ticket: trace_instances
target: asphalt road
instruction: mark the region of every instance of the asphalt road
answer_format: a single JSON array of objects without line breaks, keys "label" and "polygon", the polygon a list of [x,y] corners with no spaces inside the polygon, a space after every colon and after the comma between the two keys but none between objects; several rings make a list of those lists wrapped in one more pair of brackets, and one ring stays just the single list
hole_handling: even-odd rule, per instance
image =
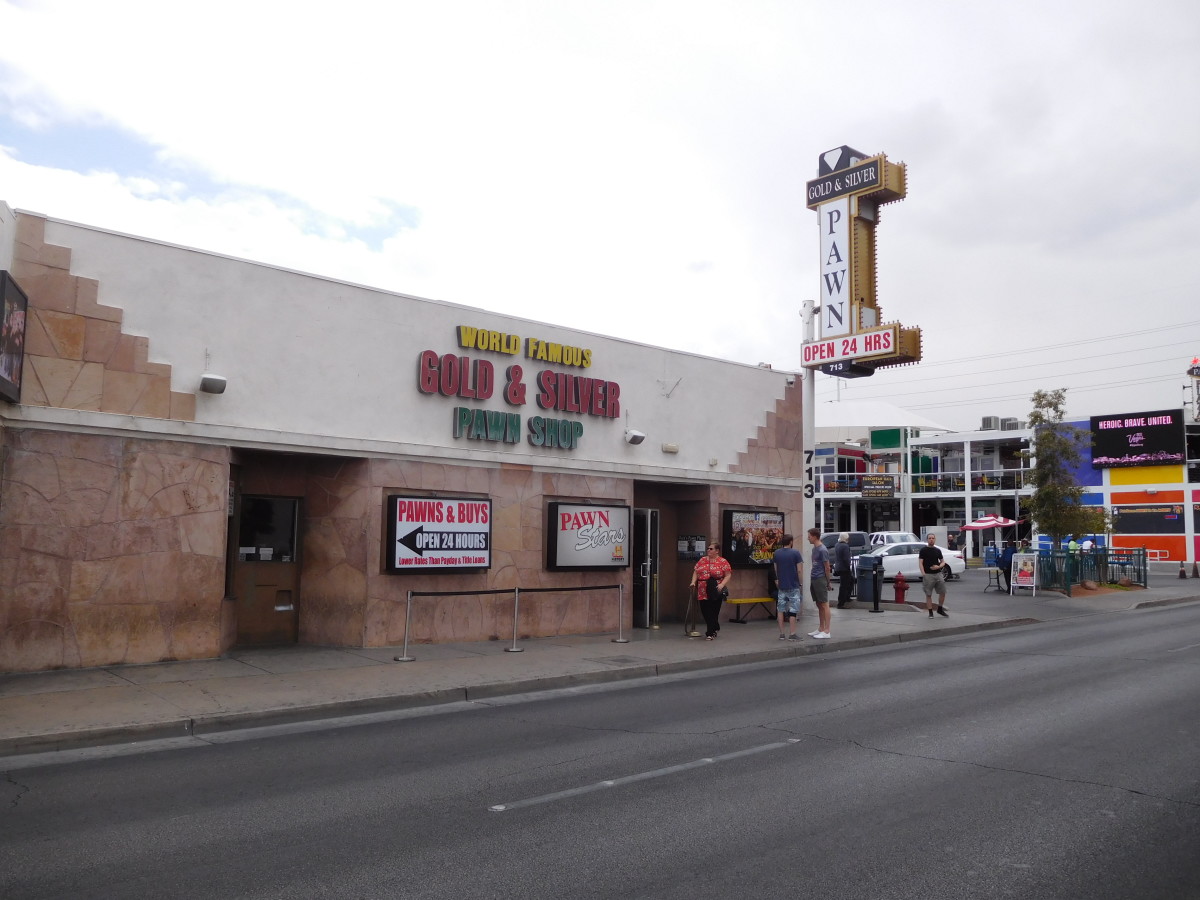
[{"label": "asphalt road", "polygon": [[1200,605],[1114,614],[669,678],[425,711],[363,726],[226,742],[205,747],[22,769],[0,777],[0,898],[368,898],[423,897],[850,898],[1200,898],[1200,764]]}]

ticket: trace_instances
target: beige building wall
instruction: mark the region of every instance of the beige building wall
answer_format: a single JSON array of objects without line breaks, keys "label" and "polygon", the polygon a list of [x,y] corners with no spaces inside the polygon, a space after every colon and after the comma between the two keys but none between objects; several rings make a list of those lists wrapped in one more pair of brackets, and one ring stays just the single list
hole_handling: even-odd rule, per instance
[{"label": "beige building wall", "polygon": [[[514,631],[512,587],[563,589],[524,595],[515,631],[522,637],[614,631],[631,625],[632,571],[552,572],[545,569],[545,515],[554,499],[663,507],[662,613],[666,620],[682,616],[691,565],[672,559],[676,532],[718,534],[722,507],[779,509],[800,530],[800,388],[786,386],[780,373],[589,336],[607,362],[607,377],[620,376],[625,404],[654,437],[638,449],[620,439],[625,422],[590,422],[587,457],[470,444],[433,446],[430,435],[447,442],[451,400],[418,396],[407,371],[389,390],[388,426],[420,434],[423,443],[410,444],[344,429],[306,435],[248,426],[255,419],[245,396],[215,398],[172,388],[173,360],[153,362],[179,335],[158,335],[171,318],[158,310],[152,335],[129,334],[122,296],[146,309],[175,303],[194,316],[190,299],[149,294],[170,282],[170,260],[181,259],[201,274],[210,264],[235,286],[237,266],[250,274],[256,288],[244,298],[223,293],[229,304],[277,302],[268,289],[275,274],[288,289],[300,280],[319,307],[320,280],[72,226],[56,225],[62,235],[79,237],[98,266],[101,247],[119,247],[126,268],[146,253],[158,280],[124,276],[117,290],[72,271],[73,250],[46,241],[46,218],[21,213],[2,222],[10,270],[30,299],[22,403],[0,409],[0,672],[216,657],[234,645],[237,635],[230,557],[236,558],[236,527],[230,501],[238,493],[301,497],[297,638],[302,644],[352,646],[510,638]],[[384,570],[384,506],[390,493],[484,496],[493,503],[493,564],[487,572],[391,575]],[[438,317],[431,336],[413,339],[449,351],[450,323],[477,318],[475,312],[397,295],[387,301]],[[687,391],[718,397],[730,420],[717,430],[695,418]],[[324,385],[323,408],[343,415],[348,386]],[[735,578],[733,596],[762,595],[761,572]],[[463,593],[416,599],[407,636],[404,603],[409,590]],[[352,303],[338,310],[349,347],[358,328]],[[330,361],[325,369],[362,383],[362,371]],[[625,587],[622,607],[615,592],[576,589],[619,582]],[[530,325],[486,314],[504,330],[529,330]],[[373,310],[381,292],[353,288]],[[683,452],[660,450],[655,441],[681,440]],[[232,371],[234,385],[255,373],[246,368]],[[331,281],[332,294],[354,292]]]}]

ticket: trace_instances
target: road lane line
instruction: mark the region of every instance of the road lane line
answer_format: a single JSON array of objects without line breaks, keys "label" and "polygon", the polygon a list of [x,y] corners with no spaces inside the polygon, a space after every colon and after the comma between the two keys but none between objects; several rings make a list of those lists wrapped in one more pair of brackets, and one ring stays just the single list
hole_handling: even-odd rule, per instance
[{"label": "road lane line", "polygon": [[502,812],[556,801],[583,795],[597,791],[661,777],[701,767],[787,747],[799,743],[801,739],[790,739],[782,742],[777,742],[745,749],[714,757],[708,757],[677,765],[665,767],[592,784],[488,807],[489,811]]}]

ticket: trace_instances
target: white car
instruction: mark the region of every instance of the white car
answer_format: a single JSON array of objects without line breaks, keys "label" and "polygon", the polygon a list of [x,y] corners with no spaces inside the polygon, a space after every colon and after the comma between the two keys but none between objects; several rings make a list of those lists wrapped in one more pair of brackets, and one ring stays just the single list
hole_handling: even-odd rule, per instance
[{"label": "white car", "polygon": [[873,546],[891,544],[917,542],[921,540],[918,536],[910,532],[902,531],[880,531],[869,534],[869,544]]},{"label": "white car", "polygon": [[[895,544],[888,544],[874,548],[869,555],[883,560],[883,576],[885,580],[892,580],[898,572],[902,572],[909,582],[920,582],[919,551],[928,544],[922,541]],[[962,552],[939,546],[944,560],[948,562],[949,568],[948,579],[958,578],[965,570],[966,566]]]}]

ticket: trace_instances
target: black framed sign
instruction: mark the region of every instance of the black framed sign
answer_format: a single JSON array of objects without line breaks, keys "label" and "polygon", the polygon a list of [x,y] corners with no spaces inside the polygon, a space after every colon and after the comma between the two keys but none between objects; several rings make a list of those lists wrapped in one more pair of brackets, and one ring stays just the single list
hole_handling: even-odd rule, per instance
[{"label": "black framed sign", "polygon": [[785,531],[785,518],[782,512],[747,510],[724,510],[722,521],[722,554],[734,568],[753,568],[772,565],[774,552],[779,546],[780,540]]},{"label": "black framed sign", "polygon": [[548,506],[547,539],[547,569],[552,570],[602,570],[628,567],[631,554],[630,506],[552,502]]},{"label": "black framed sign", "polygon": [[20,403],[28,304],[28,298],[7,271],[0,271],[0,398],[13,403]]}]

